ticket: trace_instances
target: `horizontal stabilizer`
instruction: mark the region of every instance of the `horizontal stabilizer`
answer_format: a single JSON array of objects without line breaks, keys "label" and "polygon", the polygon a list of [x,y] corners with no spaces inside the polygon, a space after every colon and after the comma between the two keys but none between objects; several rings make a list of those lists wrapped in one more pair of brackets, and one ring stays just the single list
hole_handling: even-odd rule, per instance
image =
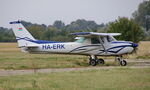
[{"label": "horizontal stabilizer", "polygon": [[33,46],[29,45],[31,46],[26,46],[24,47],[31,48],[38,48],[40,46]]}]

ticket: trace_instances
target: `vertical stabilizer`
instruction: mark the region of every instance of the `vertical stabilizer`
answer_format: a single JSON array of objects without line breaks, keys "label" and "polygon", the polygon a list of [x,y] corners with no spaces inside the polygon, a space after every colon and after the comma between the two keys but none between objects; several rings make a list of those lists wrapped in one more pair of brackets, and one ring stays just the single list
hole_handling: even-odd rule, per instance
[{"label": "vertical stabilizer", "polygon": [[34,38],[27,30],[21,23],[20,21],[14,21],[9,23],[13,26],[12,27],[13,31],[16,37],[18,44],[19,47],[23,47],[28,45],[33,43],[29,41],[36,40]]}]

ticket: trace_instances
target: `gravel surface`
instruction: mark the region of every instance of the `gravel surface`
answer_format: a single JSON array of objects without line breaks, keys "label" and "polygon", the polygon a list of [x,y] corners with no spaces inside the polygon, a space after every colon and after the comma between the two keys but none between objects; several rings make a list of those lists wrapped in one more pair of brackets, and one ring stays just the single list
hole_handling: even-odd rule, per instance
[{"label": "gravel surface", "polygon": [[63,72],[76,71],[91,70],[97,70],[106,69],[121,68],[150,68],[150,60],[128,60],[127,62],[131,63],[129,62],[133,62],[137,63],[132,66],[98,66],[94,67],[92,66],[87,67],[83,68],[85,67],[81,68],[68,68],[54,69],[48,68],[50,69],[36,69],[32,70],[34,69],[26,70],[2,70],[1,68],[0,72],[0,76],[5,76],[20,75],[30,74],[39,73],[46,73],[59,72]]}]

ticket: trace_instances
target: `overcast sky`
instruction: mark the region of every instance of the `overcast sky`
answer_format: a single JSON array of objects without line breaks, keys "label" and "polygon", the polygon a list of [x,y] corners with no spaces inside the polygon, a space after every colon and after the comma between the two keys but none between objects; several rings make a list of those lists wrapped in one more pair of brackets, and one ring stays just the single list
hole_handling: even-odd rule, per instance
[{"label": "overcast sky", "polygon": [[0,27],[5,27],[10,28],[9,22],[11,21],[18,20],[23,20],[28,21],[33,23],[44,24],[48,25],[53,23],[56,20],[61,20],[67,24],[78,19],[94,20],[97,24],[106,23],[110,21],[113,21],[119,17],[131,17],[133,12],[136,10],[137,10],[139,3],[140,3],[144,0],[0,0]]}]

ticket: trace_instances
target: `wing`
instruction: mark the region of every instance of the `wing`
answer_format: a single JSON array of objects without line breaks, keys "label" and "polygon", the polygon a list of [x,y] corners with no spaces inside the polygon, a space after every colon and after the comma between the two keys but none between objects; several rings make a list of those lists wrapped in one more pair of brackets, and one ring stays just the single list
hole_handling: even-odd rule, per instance
[{"label": "wing", "polygon": [[120,33],[103,33],[89,32],[79,32],[77,33],[71,33],[71,35],[75,35],[84,37],[97,36],[117,36],[122,34]]},{"label": "wing", "polygon": [[[80,32],[76,33],[72,33],[72,35],[76,35],[80,37],[104,37],[111,36],[117,36],[122,34],[120,33],[103,33],[89,32]],[[100,41],[102,46],[104,49],[105,53],[107,53],[105,46],[103,43],[102,39],[100,38],[99,38],[99,42]]]}]

